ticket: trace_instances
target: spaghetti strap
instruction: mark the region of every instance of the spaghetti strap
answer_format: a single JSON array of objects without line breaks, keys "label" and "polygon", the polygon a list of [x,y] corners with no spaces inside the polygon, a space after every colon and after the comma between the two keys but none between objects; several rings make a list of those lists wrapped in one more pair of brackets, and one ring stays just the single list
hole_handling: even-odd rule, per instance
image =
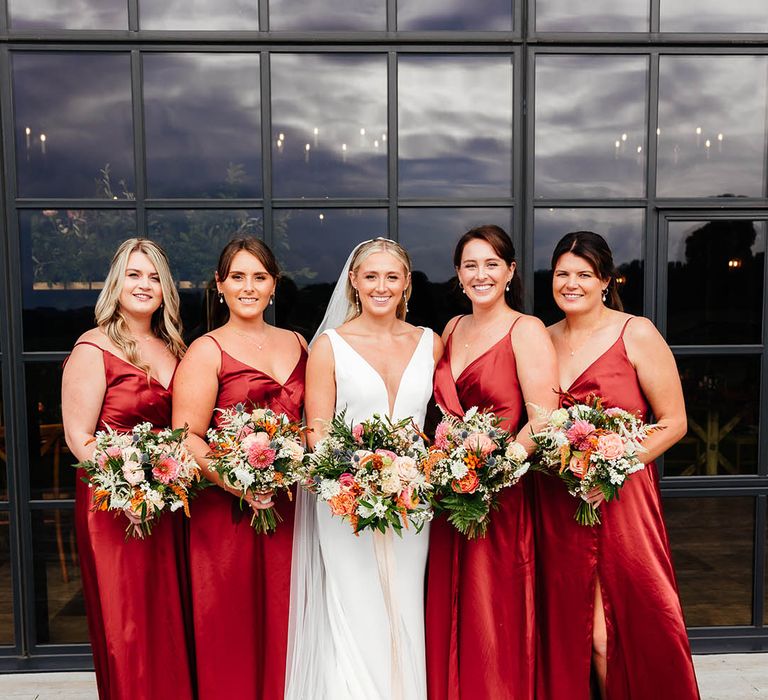
[{"label": "spaghetti strap", "polygon": [[201,337],[203,337],[208,338],[214,342],[214,343],[218,348],[220,352],[224,352],[223,349],[218,341],[211,335],[207,334]]},{"label": "spaghetti strap", "polygon": [[622,339],[625,331],[628,325],[635,317],[636,316],[630,316],[626,321],[623,326],[620,334],[618,339]]},{"label": "spaghetti strap", "polygon": [[467,316],[465,315],[460,315],[457,319],[452,328],[446,341],[450,340],[453,334],[461,321],[462,320]]},{"label": "spaghetti strap", "polygon": [[302,337],[297,331],[293,330],[292,332],[296,335],[297,341],[299,343],[301,352],[302,351],[303,353],[305,350],[304,346],[302,342]]},{"label": "spaghetti strap", "polygon": [[512,323],[509,330],[508,335],[511,334],[514,329],[515,326],[520,319],[524,317],[525,314],[521,313]]},{"label": "spaghetti strap", "polygon": [[90,341],[78,341],[73,347],[73,349],[78,346],[81,345],[89,345],[98,349],[102,351],[103,352],[107,351],[106,350],[100,346]]}]

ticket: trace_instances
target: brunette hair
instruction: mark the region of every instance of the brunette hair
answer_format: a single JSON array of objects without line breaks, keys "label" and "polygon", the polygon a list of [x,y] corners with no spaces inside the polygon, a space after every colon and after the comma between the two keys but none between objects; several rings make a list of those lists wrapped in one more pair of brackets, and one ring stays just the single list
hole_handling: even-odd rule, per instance
[{"label": "brunette hair", "polygon": [[232,239],[222,250],[218,260],[214,282],[210,287],[212,294],[212,298],[209,304],[209,315],[211,328],[216,328],[227,322],[229,318],[229,310],[225,305],[217,303],[217,289],[215,279],[220,282],[224,281],[230,273],[232,262],[238,252],[245,251],[256,257],[276,283],[280,278],[280,270],[276,257],[270,248],[261,239],[251,236]]},{"label": "brunette hair", "polygon": [[586,260],[600,279],[608,282],[605,305],[609,308],[623,312],[623,305],[619,295],[617,281],[618,271],[615,266],[611,250],[605,239],[600,235],[591,231],[576,231],[567,234],[558,242],[553,252],[551,263],[552,273],[560,257],[566,253],[571,253]]},{"label": "brunette hair", "polygon": [[[396,241],[380,237],[360,244],[352,258],[348,272],[356,273],[361,264],[372,254],[382,252],[390,254],[402,264],[407,277],[411,272],[412,264],[408,253]],[[353,319],[360,315],[358,308],[356,291],[348,274],[346,288],[346,296],[348,304],[348,309],[345,322]],[[412,289],[412,283],[410,277],[403,296],[399,301],[396,310],[397,319],[405,320],[407,311],[407,302],[411,295]]]},{"label": "brunette hair", "polygon": [[[453,263],[456,269],[460,269],[463,250],[467,243],[473,240],[483,240],[491,246],[496,254],[509,266],[516,262],[514,246],[510,237],[502,228],[496,225],[483,225],[469,230],[459,239],[454,250]],[[515,310],[522,311],[523,307],[523,290],[522,279],[517,268],[509,285],[509,291],[505,292],[505,299],[508,305]]]},{"label": "brunette hair", "polygon": [[129,328],[120,306],[119,299],[124,283],[127,266],[131,253],[140,252],[146,255],[154,266],[159,278],[162,295],[162,304],[153,314],[151,321],[151,329],[154,335],[164,341],[172,354],[179,359],[183,356],[186,346],[182,338],[179,295],[171,274],[166,254],[160,246],[151,240],[140,238],[129,238],[120,245],[114,255],[103,287],[98,297],[94,310],[96,324],[105,334],[125,355],[128,361],[146,372],[149,380],[150,366],[140,356],[138,345]]}]

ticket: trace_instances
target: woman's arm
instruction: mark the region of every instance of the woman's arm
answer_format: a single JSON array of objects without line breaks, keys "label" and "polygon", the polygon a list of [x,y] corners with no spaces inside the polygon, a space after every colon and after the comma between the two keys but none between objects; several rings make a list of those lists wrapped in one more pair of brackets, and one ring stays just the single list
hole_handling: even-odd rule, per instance
[{"label": "woman's arm", "polygon": [[539,414],[538,408],[548,412],[558,408],[558,379],[557,356],[548,332],[540,320],[531,316],[525,316],[516,323],[511,335],[517,366],[517,372],[525,404],[528,420],[518,433],[517,440],[531,454],[534,450],[534,446],[530,438],[531,434],[538,431],[544,426],[545,416]]},{"label": "woman's arm", "polygon": [[327,336],[323,335],[316,340],[309,354],[306,371],[305,410],[308,428],[307,441],[311,449],[327,432],[327,425],[334,415],[336,399],[335,366],[333,351],[330,340]]},{"label": "woman's arm", "polygon": [[62,416],[66,443],[73,455],[80,461],[91,460],[95,447],[94,437],[106,390],[106,378],[102,350],[92,345],[82,344],[74,348],[65,365],[62,380]]},{"label": "woman's arm", "polygon": [[654,460],[679,441],[687,433],[687,419],[682,388],[675,359],[669,347],[651,321],[645,318],[639,317],[630,322],[625,331],[624,338],[628,356],[635,367],[641,388],[649,403],[656,422],[665,428],[653,433],[643,442],[643,446],[647,451],[641,452],[638,456],[644,464]]}]

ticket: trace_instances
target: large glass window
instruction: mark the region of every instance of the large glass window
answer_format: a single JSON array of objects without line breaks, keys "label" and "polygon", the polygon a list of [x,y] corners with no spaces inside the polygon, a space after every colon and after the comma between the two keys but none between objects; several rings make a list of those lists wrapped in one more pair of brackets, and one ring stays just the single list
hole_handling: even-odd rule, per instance
[{"label": "large glass window", "polygon": [[618,32],[639,32],[648,31],[650,3],[646,0],[586,0],[576,3],[566,0],[535,0],[536,31]]},{"label": "large glass window", "polygon": [[0,645],[12,645],[14,641],[14,626],[12,582],[12,569],[13,565],[10,553],[10,514],[8,510],[0,510]]},{"label": "large glass window", "polygon": [[512,210],[508,208],[422,208],[400,208],[399,213],[399,242],[409,252],[412,262],[412,277],[413,291],[409,306],[408,320],[413,324],[431,327],[440,334],[448,320],[459,313],[471,313],[471,306],[458,287],[453,260],[454,248],[459,238],[469,229],[486,224],[496,224],[512,235]]},{"label": "large glass window", "polygon": [[460,0],[397,0],[397,22],[398,30],[413,31],[447,30],[482,31],[511,31],[513,6],[518,0],[474,0],[471,4]]},{"label": "large glass window", "polygon": [[320,30],[386,30],[386,0],[269,0],[270,30]]},{"label": "large glass window", "polygon": [[689,627],[751,625],[752,621],[753,537],[754,529],[754,499],[747,497],[713,498],[687,498],[672,497],[664,499],[665,518],[669,533],[674,564],[686,621]]},{"label": "large glass window", "polygon": [[709,32],[713,33],[736,32],[762,33],[768,31],[768,8],[763,0],[741,0],[737,3],[727,3],[720,0],[660,0],[660,29],[665,32]]},{"label": "large glass window", "polygon": [[21,253],[21,273],[23,297],[24,345],[26,350],[68,350],[80,334],[94,325],[93,308],[108,271],[111,259],[118,246],[126,239],[136,235],[135,213],[131,210],[46,209],[21,211],[19,218]]},{"label": "large glass window", "polygon": [[658,137],[658,195],[664,197],[720,197],[726,199],[738,196],[766,197],[766,125],[768,56],[667,56],[660,57]]},{"label": "large glass window", "polygon": [[134,198],[133,137],[129,54],[125,53],[61,52],[40,53],[16,52],[12,56],[18,193],[23,197],[77,197],[119,199]]},{"label": "large glass window", "polygon": [[509,57],[467,56],[405,56],[400,58],[398,66],[398,83],[400,195],[404,197],[511,197],[512,175],[512,62]]},{"label": "large glass window", "polygon": [[552,298],[551,256],[557,243],[566,233],[583,230],[591,230],[603,236],[611,248],[615,265],[619,273],[617,282],[622,302],[627,312],[638,315],[643,313],[644,266],[643,251],[644,209],[597,209],[587,208],[569,209],[540,207],[535,210],[534,227],[534,312],[549,324],[563,317]]},{"label": "large glass window", "polygon": [[207,0],[139,0],[139,19],[141,29],[164,30],[258,30],[258,2],[251,0],[216,0],[215,4]]},{"label": "large glass window", "polygon": [[746,219],[713,219],[708,221],[670,221],[668,227],[667,339],[671,344],[708,344],[761,343],[763,330],[763,285],[765,270],[766,221],[757,221]]},{"label": "large glass window", "polygon": [[273,212],[274,224],[272,246],[283,272],[283,277],[278,288],[275,303],[277,324],[302,333],[309,340],[319,325],[343,265],[352,249],[360,242],[380,236],[387,237],[387,212],[383,209],[349,209],[327,208],[323,209],[280,209]]},{"label": "large glass window", "polygon": [[258,54],[146,54],[143,62],[147,177],[149,197],[206,197],[210,198],[261,197],[260,83]]},{"label": "large glass window", "polygon": [[286,54],[272,56],[272,149],[274,194],[279,197],[330,196],[385,196],[387,192],[387,64],[385,55]]},{"label": "large glass window", "polygon": [[602,198],[643,196],[645,192],[646,134],[646,92],[648,61],[646,56],[626,56],[582,55],[578,56],[538,55],[536,61],[535,164],[535,197]]},{"label": "large glass window", "polygon": [[8,9],[11,26],[14,30],[37,29],[103,29],[128,30],[128,3],[124,0],[8,0]]}]

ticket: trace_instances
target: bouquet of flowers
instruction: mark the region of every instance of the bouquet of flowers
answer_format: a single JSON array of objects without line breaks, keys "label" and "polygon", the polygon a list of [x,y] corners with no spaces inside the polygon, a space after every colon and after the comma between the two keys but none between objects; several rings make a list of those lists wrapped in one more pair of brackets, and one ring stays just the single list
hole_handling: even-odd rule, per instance
[{"label": "bouquet of flowers", "polygon": [[486,535],[491,509],[497,507],[497,494],[504,488],[516,484],[529,468],[526,449],[513,439],[509,432],[499,428],[500,418],[491,412],[481,412],[473,406],[460,419],[445,413],[436,430],[435,439],[424,461],[424,469],[428,479],[435,489],[436,507],[447,512],[448,521],[470,539]]},{"label": "bouquet of flowers", "polygon": [[618,499],[620,489],[629,475],[643,469],[645,465],[638,459],[638,453],[645,451],[641,444],[648,435],[664,427],[654,424],[646,424],[636,415],[617,407],[605,408],[600,397],[590,395],[584,403],[578,403],[571,395],[563,394],[570,407],[558,409],[548,414],[545,428],[531,437],[537,447],[536,455],[546,471],[555,471],[565,483],[572,496],[581,498],[574,517],[582,525],[592,526],[601,522],[597,511],[587,500],[587,495],[596,488],[601,489],[606,501]]},{"label": "bouquet of flowers", "polygon": [[424,451],[421,434],[410,417],[395,423],[376,414],[370,419],[354,425],[347,424],[343,412],[331,420],[328,435],[315,446],[315,451],[306,459],[303,485],[328,504],[333,514],[348,520],[356,535],[367,527],[385,533],[390,526],[399,534],[412,523],[418,533],[434,514],[426,496],[430,487],[420,467]]},{"label": "bouquet of flowers", "polygon": [[[230,409],[218,409],[222,415],[218,427],[209,429],[207,436],[211,452],[207,456],[211,458],[210,467],[219,474],[226,485],[241,493],[240,507],[247,493],[257,494],[262,492],[284,490],[291,497],[290,487],[297,481],[304,454],[302,439],[303,428],[286,416],[265,408],[254,408],[249,412],[245,410],[245,405],[240,403]],[[273,532],[282,518],[273,506],[253,513],[251,526],[259,533]]]},{"label": "bouquet of flowers", "polygon": [[197,464],[184,445],[187,428],[155,430],[150,422],[135,425],[131,433],[121,433],[108,429],[95,434],[96,448],[92,459],[74,465],[86,471],[84,479],[92,491],[93,511],[121,511],[129,520],[125,535],[139,538],[151,534],[152,525],[164,510],[174,511],[182,509],[189,518],[188,501],[200,487],[201,474]]}]

